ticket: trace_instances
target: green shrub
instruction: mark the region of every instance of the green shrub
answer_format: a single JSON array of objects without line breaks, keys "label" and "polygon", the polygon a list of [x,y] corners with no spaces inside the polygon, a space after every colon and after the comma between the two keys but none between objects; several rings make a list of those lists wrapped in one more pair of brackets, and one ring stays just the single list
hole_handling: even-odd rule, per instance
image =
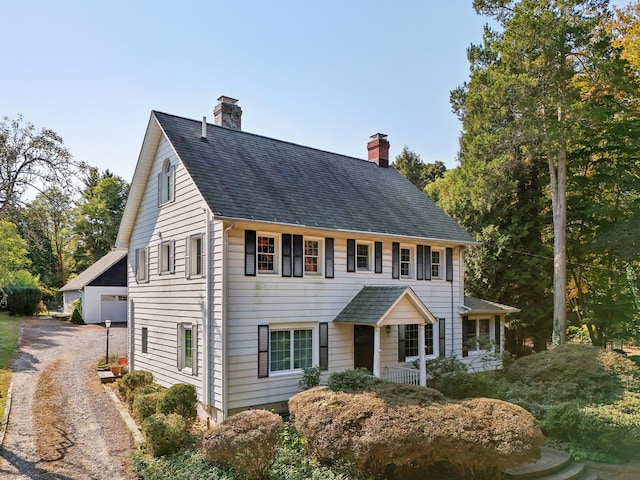
[{"label": "green shrub", "polygon": [[190,425],[197,417],[197,411],[196,407],[197,401],[197,396],[195,386],[188,384],[181,383],[171,386],[168,390],[164,391],[158,401],[157,408],[158,413],[162,413],[166,415],[173,413],[180,415],[187,420]]},{"label": "green shrub", "polygon": [[136,390],[153,383],[153,375],[151,372],[141,371],[132,371],[124,375],[117,383],[118,390],[121,395],[129,404],[131,406],[135,398],[135,394]]},{"label": "green shrub", "polygon": [[73,324],[80,325],[85,325],[85,323],[79,310],[78,309],[74,309],[70,319],[69,322]]},{"label": "green shrub", "polygon": [[624,389],[631,392],[640,393],[640,369],[636,363],[623,352],[622,354],[615,351],[609,351],[605,350],[598,355],[598,359],[602,364],[606,371],[617,376]]},{"label": "green shrub", "polygon": [[306,440],[309,453],[322,463],[328,464],[336,461],[345,460],[355,465],[364,473],[381,478],[393,471],[397,478],[403,478],[405,473],[428,475],[429,468],[439,461],[454,464],[466,479],[481,471],[495,473],[535,458],[543,441],[543,436],[534,418],[522,408],[499,400],[487,399],[475,399],[458,402],[433,402],[423,406],[412,403],[390,405],[375,392],[352,393],[334,392],[325,387],[318,387],[298,394],[289,400],[289,409],[296,429]]},{"label": "green shrub", "polygon": [[39,287],[29,286],[24,286],[7,285],[4,290],[8,293],[8,309],[16,315],[31,316],[36,313],[42,297],[42,293]]},{"label": "green shrub", "polygon": [[155,457],[161,456],[176,452],[186,441],[188,432],[188,425],[185,419],[180,415],[173,413],[166,415],[160,413],[156,413],[146,418],[142,424],[142,429],[146,442],[146,446],[148,453]]},{"label": "green shrub", "polygon": [[298,384],[300,389],[304,390],[315,387],[319,385],[321,375],[321,371],[319,366],[312,366],[310,367],[303,368],[303,375]]},{"label": "green shrub", "polygon": [[329,388],[334,391],[352,392],[354,393],[373,390],[372,389],[377,386],[389,382],[375,377],[371,372],[364,368],[361,368],[353,370],[347,370],[333,373],[329,376],[328,383]]},{"label": "green shrub", "polygon": [[439,391],[445,396],[449,398],[459,399],[477,397],[484,397],[505,399],[506,383],[501,376],[496,376],[491,372],[469,373],[466,364],[452,357],[441,358],[426,361],[427,385]]},{"label": "green shrub", "polygon": [[284,427],[281,417],[276,414],[263,410],[248,410],[234,415],[221,424],[213,427],[205,436],[202,442],[202,450],[204,458],[209,462],[229,465],[249,480],[256,480],[264,478],[275,457],[276,452]]},{"label": "green shrub", "polygon": [[164,480],[168,479],[175,480],[240,480],[240,477],[232,470],[208,464],[200,453],[189,450],[184,450],[159,458],[155,458],[146,456],[141,453],[134,453],[132,457],[132,468],[139,478],[146,480]]},{"label": "green shrub", "polygon": [[157,413],[159,400],[164,392],[143,393],[143,390],[148,387],[139,388],[132,405],[132,411],[134,415],[139,422],[143,422],[147,418],[156,413]]}]

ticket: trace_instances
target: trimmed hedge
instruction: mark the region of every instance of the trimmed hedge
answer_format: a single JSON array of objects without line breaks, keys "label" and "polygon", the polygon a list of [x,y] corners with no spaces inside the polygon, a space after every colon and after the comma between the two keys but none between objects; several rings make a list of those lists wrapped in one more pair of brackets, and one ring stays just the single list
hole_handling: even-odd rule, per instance
[{"label": "trimmed hedge", "polygon": [[153,383],[153,375],[151,372],[143,371],[134,371],[126,373],[120,380],[119,378],[117,385],[119,393],[125,398],[129,405],[132,406],[138,389],[140,389]]},{"label": "trimmed hedge", "polygon": [[[444,402],[439,398],[424,405],[408,402],[391,405],[375,392],[356,393],[334,392],[327,387],[318,387],[293,396],[288,403],[296,430],[306,439],[309,453],[323,463],[345,460],[354,464],[362,471],[377,478],[382,478],[392,470],[396,475],[404,469],[418,470],[428,475],[429,467],[438,462],[447,462],[454,465],[465,478],[471,478],[479,472],[496,473],[536,458],[544,439],[536,420],[521,407],[498,400],[481,398],[457,402]],[[402,395],[394,395],[397,401]]]},{"label": "trimmed hedge", "polygon": [[7,306],[10,311],[17,315],[28,316],[32,316],[37,312],[38,306],[42,298],[42,291],[37,287],[22,287],[9,285],[5,289],[8,294]]},{"label": "trimmed hedge", "polygon": [[136,395],[132,405],[132,410],[133,414],[140,423],[152,415],[158,412],[158,403],[164,392],[142,393],[145,387],[140,390],[140,393]]},{"label": "trimmed hedge", "polygon": [[157,411],[166,415],[173,413],[180,414],[191,425],[197,417],[197,411],[196,407],[197,401],[197,393],[194,385],[181,383],[172,386],[167,390],[162,393],[158,400],[157,407]]},{"label": "trimmed hedge", "polygon": [[167,415],[157,413],[146,418],[142,424],[142,431],[145,437],[147,450],[152,456],[157,457],[169,454],[178,450],[186,441],[188,432],[188,425],[185,419],[181,416],[174,413]]},{"label": "trimmed hedge", "polygon": [[281,435],[284,430],[284,423],[279,415],[263,410],[248,410],[239,413],[227,419],[224,423],[214,426],[205,436],[202,442],[202,453],[207,462],[224,464],[233,467],[236,471],[241,472],[246,479],[255,480],[265,478],[267,472],[274,461],[276,452],[281,439]]}]

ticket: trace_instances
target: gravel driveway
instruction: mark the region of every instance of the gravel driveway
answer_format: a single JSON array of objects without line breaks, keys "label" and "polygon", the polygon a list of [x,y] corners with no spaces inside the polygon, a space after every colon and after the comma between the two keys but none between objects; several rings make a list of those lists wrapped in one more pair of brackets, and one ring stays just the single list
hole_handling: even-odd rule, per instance
[{"label": "gravel driveway", "polygon": [[[129,458],[134,449],[133,441],[122,419],[104,390],[95,373],[95,364],[100,357],[104,357],[106,346],[106,329],[95,325],[78,326],[55,320],[28,319],[21,322],[22,332],[20,351],[13,364],[13,376],[12,403],[7,430],[0,454],[0,479],[52,479],[56,480],[101,479],[117,480],[137,478],[131,471]],[[122,325],[110,328],[110,353],[126,353],[126,327]]]}]

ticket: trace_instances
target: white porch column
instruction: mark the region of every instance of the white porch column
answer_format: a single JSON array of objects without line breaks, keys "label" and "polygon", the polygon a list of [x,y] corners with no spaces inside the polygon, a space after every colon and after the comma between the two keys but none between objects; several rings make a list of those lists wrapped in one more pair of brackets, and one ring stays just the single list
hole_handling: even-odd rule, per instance
[{"label": "white porch column", "polygon": [[381,328],[377,325],[374,330],[373,363],[373,373],[376,378],[381,378],[380,353],[380,336]]},{"label": "white porch column", "polygon": [[420,386],[426,387],[426,376],[425,353],[425,329],[423,324],[420,324],[418,330],[418,344],[420,347],[418,348],[419,354],[419,378]]}]

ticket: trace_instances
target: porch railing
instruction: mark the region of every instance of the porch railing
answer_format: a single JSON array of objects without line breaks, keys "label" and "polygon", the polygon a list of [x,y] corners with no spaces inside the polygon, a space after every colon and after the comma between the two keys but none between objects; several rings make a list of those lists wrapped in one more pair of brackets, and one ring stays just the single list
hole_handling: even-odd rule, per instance
[{"label": "porch railing", "polygon": [[385,366],[385,379],[390,381],[394,383],[420,385],[420,371],[417,369],[407,367],[395,366]]}]

